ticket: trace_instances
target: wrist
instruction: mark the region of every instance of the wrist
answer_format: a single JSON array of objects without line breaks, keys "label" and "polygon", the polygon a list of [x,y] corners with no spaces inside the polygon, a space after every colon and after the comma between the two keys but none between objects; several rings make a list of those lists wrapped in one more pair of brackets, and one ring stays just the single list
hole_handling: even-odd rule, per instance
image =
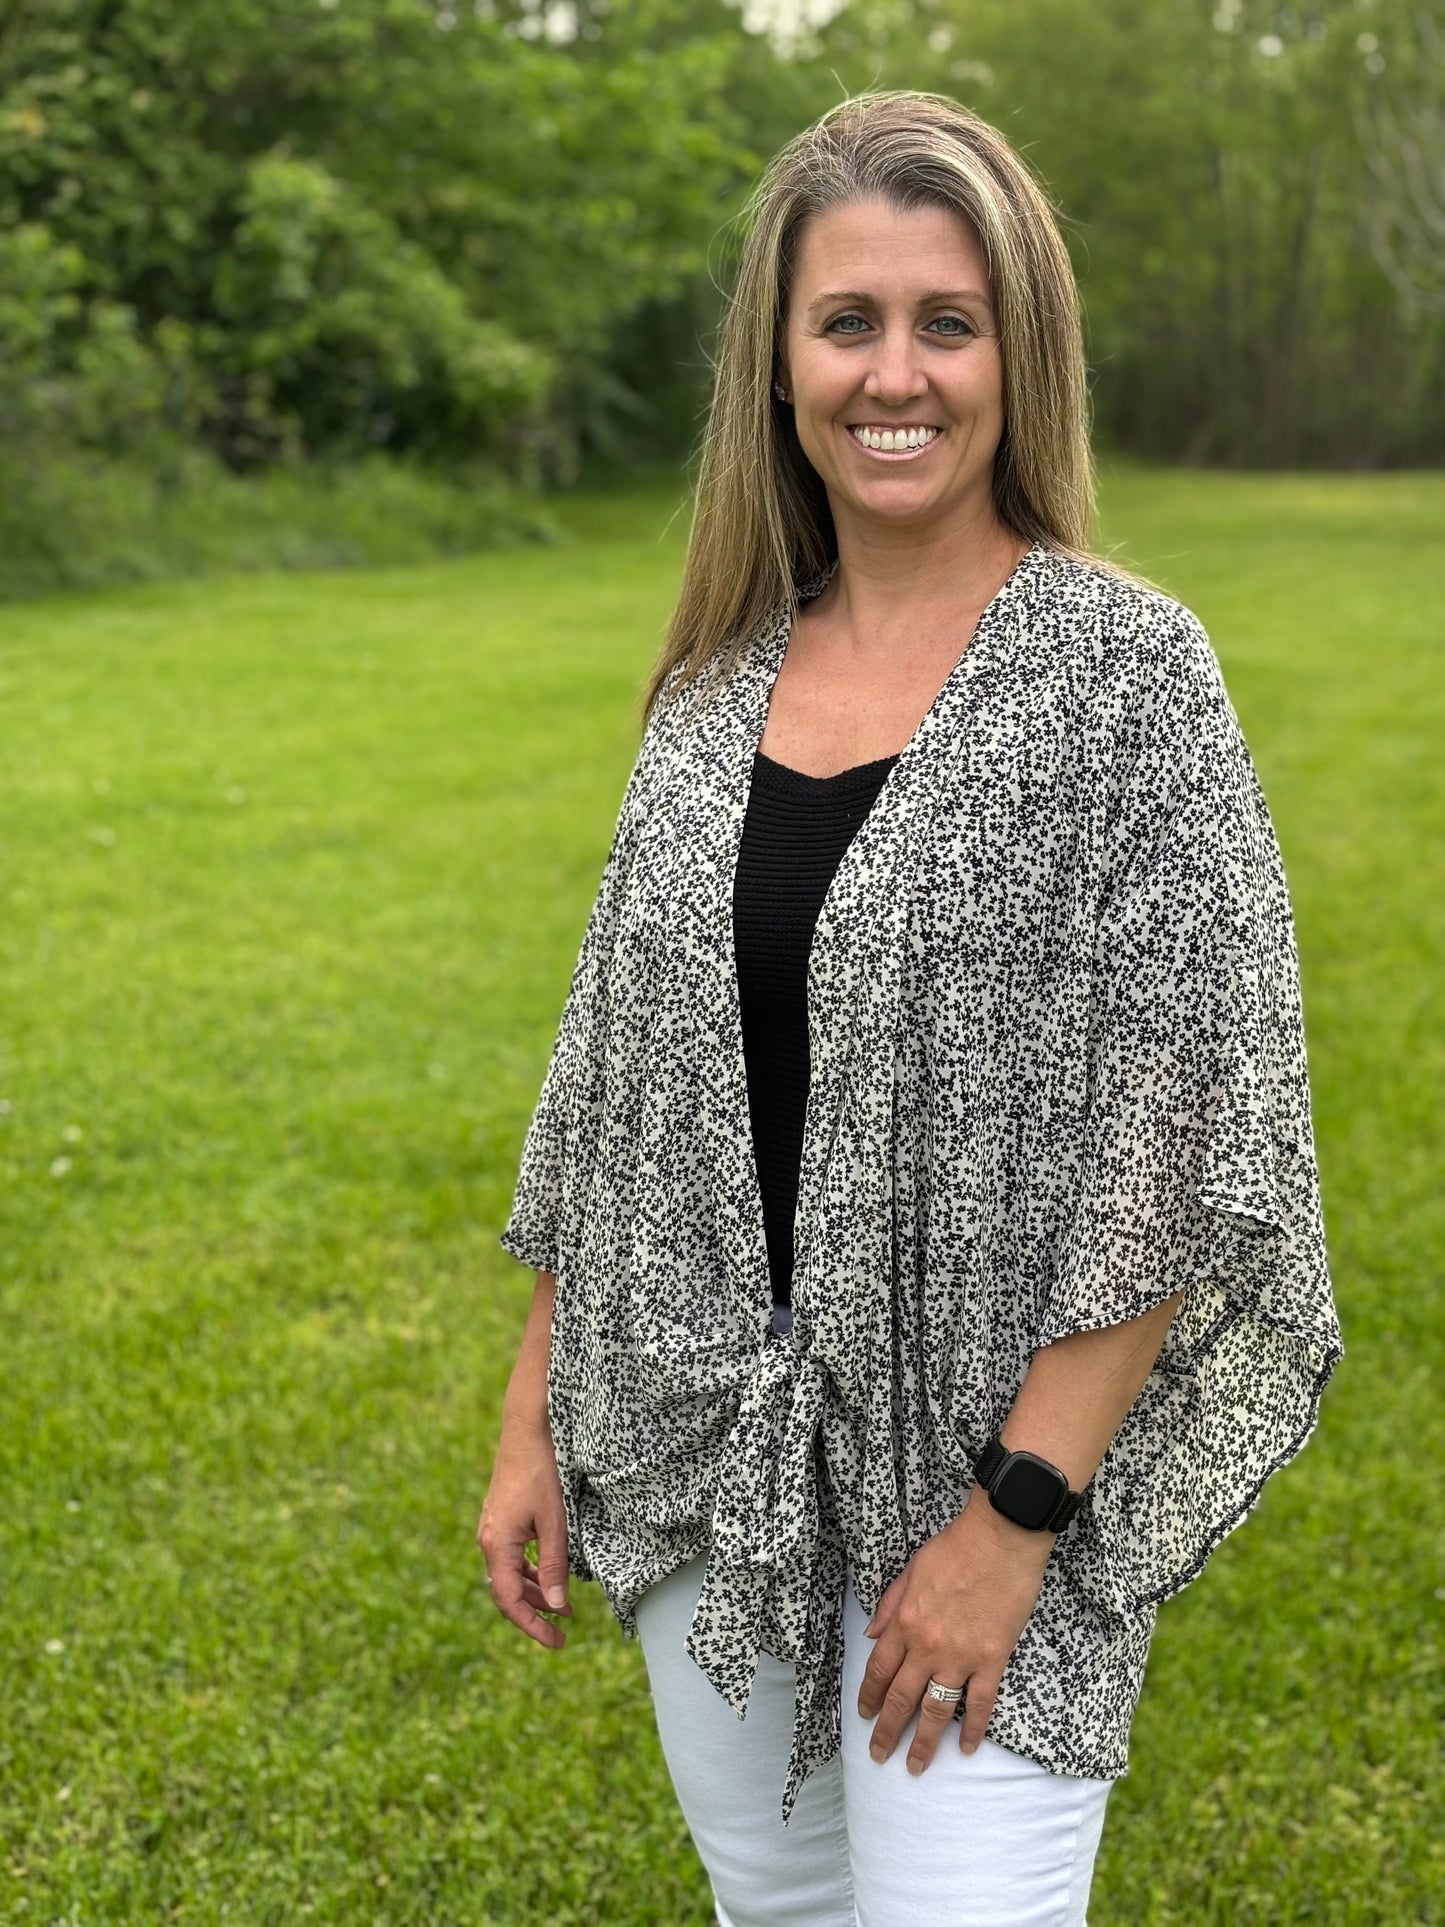
[{"label": "wrist", "polygon": [[976,1485],[954,1524],[973,1537],[975,1544],[985,1543],[1016,1564],[1045,1566],[1058,1536],[1053,1532],[1027,1529],[1010,1520],[992,1506],[987,1491]]},{"label": "wrist", "polygon": [[1082,1503],[1084,1492],[1071,1488],[1067,1474],[1050,1460],[1026,1448],[1011,1449],[997,1434],[980,1451],[973,1466],[976,1483],[985,1493],[991,1512],[1020,1529],[1052,1539],[1067,1527]]},{"label": "wrist", "polygon": [[544,1396],[540,1402],[530,1396],[523,1398],[504,1397],[502,1412],[502,1436],[519,1447],[535,1447],[545,1442],[550,1450],[551,1434],[548,1407]]}]

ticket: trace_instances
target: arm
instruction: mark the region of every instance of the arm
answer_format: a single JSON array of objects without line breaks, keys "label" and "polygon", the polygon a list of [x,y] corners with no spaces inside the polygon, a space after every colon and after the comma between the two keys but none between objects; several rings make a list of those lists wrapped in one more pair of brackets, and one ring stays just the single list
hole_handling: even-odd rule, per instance
[{"label": "arm", "polygon": [[533,1297],[519,1350],[503,1401],[503,1429],[510,1427],[526,1432],[547,1431],[547,1377],[556,1280],[554,1273],[538,1270]]},{"label": "arm", "polygon": [[[1035,1353],[1000,1436],[1008,1449],[1033,1451],[1059,1467],[1075,1491],[1086,1486],[1150,1373],[1184,1294],[1178,1291],[1151,1310],[1124,1322],[1066,1335]],[[1016,1536],[1053,1543],[1053,1534],[1026,1532],[987,1507],[989,1515]]]},{"label": "arm", "polygon": [[[559,1647],[566,1642],[564,1633],[541,1615],[548,1610],[569,1617],[572,1609],[567,1600],[568,1552],[565,1513],[548,1420],[547,1380],[551,1327],[556,1281],[553,1273],[540,1270],[519,1351],[504,1398],[502,1429],[494,1468],[478,1523],[477,1541],[484,1557],[494,1601],[503,1615],[544,1646]],[[535,1539],[539,1553],[535,1564],[526,1558],[526,1544]]]},{"label": "arm", "polygon": [[[869,1750],[877,1761],[889,1758],[907,1721],[923,1706],[907,1759],[910,1772],[923,1772],[952,1717],[952,1709],[923,1698],[929,1679],[969,1689],[959,1744],[970,1754],[984,1736],[1005,1667],[1036,1602],[1055,1535],[1023,1529],[996,1512],[977,1486],[959,1516],[923,1546],[884,1595],[867,1631],[877,1641],[865,1672],[857,1710],[868,1719],[881,1710]],[[1000,1435],[1008,1448],[1030,1450],[1058,1465],[1076,1491],[1087,1484],[1149,1375],[1183,1295],[1180,1291],[1137,1318],[1063,1336],[1035,1353]]]}]

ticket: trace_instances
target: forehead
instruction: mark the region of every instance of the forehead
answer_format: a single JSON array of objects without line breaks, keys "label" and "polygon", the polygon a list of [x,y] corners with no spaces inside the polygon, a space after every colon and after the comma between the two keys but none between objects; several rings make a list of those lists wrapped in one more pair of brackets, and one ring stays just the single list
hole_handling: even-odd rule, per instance
[{"label": "forehead", "polygon": [[974,287],[991,293],[984,250],[972,225],[953,209],[935,205],[905,209],[881,200],[854,200],[810,217],[802,228],[795,264],[791,306],[803,305],[825,287],[878,293],[879,298],[906,297],[911,290]]}]

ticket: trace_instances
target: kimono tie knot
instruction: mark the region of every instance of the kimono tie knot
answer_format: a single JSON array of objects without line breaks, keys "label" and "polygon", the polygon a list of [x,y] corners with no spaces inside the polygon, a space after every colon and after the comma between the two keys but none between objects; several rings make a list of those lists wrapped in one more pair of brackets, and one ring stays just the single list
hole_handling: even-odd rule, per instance
[{"label": "kimono tie knot", "polygon": [[709,1564],[687,1644],[688,1652],[739,1714],[745,1710],[760,1650],[797,1663],[810,1655],[809,1620],[820,1527],[816,1446],[825,1397],[825,1369],[810,1355],[802,1355],[788,1338],[770,1333],[746,1385],[720,1461]]}]

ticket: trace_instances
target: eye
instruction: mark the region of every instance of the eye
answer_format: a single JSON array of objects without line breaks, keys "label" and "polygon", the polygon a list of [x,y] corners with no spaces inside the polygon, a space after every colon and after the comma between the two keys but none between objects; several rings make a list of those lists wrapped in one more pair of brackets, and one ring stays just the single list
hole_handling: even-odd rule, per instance
[{"label": "eye", "polygon": [[[941,338],[960,340],[976,335],[977,329],[965,316],[950,313],[936,316],[926,327]],[[825,331],[839,336],[855,338],[870,330],[871,325],[866,318],[854,310],[834,317],[827,325]]]}]

